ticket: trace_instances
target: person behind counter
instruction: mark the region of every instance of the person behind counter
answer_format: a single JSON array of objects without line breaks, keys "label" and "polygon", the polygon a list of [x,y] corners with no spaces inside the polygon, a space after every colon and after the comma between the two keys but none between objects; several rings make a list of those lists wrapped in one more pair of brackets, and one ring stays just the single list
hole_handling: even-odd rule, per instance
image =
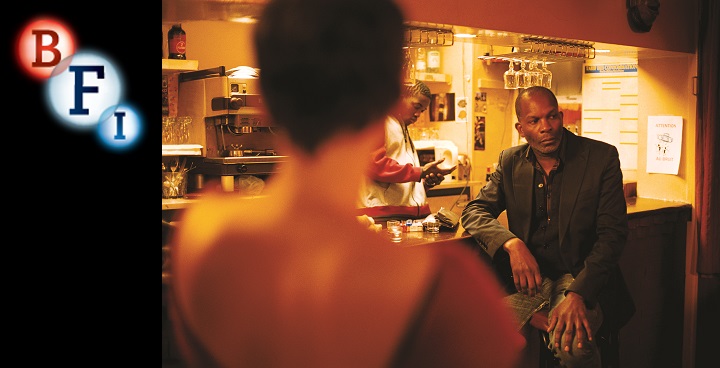
[{"label": "person behind counter", "polygon": [[[628,227],[618,150],[610,144],[574,135],[563,127],[563,116],[553,92],[543,87],[531,87],[520,92],[515,103],[517,119],[516,130],[528,143],[503,150],[500,154],[497,168],[476,198],[465,207],[461,217],[462,225],[477,241],[483,251],[493,259],[502,280],[510,280],[514,293],[506,297],[507,303],[513,308],[521,328],[527,323],[549,333],[549,347],[566,367],[600,367],[600,356],[593,336],[604,321],[619,329],[634,314],[634,306],[617,264],[626,242]],[[499,223],[496,218],[506,209],[509,229]]]},{"label": "person behind counter", "polygon": [[383,233],[372,232],[358,222],[355,213],[356,194],[369,164],[358,158],[368,157],[383,139],[384,118],[400,95],[404,25],[401,11],[391,0],[270,0],[264,7],[253,36],[260,72],[259,81],[270,117],[287,131],[287,139],[282,146],[290,158],[268,183],[261,197],[241,197],[221,192],[210,193],[183,213],[171,242],[170,309],[179,349],[188,367],[398,367],[513,367],[525,340],[514,328],[511,312],[502,304],[502,291],[493,274],[468,248],[461,245],[398,247]]},{"label": "person behind counter", "polygon": [[422,82],[418,80],[414,85],[405,85],[402,92],[402,99],[392,114],[388,115],[385,125],[385,143],[372,153],[373,164],[361,189],[358,214],[378,218],[389,218],[396,217],[417,219],[426,217],[432,212],[427,200],[426,191],[443,181],[445,175],[452,173],[456,166],[447,168],[438,166],[443,162],[444,158],[420,166],[420,161],[412,140],[408,132],[408,126],[416,122],[429,105],[431,97],[430,89]]}]

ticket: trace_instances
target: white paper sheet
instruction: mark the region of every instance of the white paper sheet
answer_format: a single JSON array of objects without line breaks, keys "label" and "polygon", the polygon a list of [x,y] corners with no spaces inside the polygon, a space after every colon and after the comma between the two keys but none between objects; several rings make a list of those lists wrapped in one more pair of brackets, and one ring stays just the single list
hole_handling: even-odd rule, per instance
[{"label": "white paper sheet", "polygon": [[648,116],[647,153],[647,173],[678,174],[682,144],[682,136],[683,120],[681,116]]}]

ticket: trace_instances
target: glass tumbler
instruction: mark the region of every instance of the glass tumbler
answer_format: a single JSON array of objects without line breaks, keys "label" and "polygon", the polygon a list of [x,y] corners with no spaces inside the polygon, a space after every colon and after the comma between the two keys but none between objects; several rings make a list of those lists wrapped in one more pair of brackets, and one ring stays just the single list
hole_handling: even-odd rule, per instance
[{"label": "glass tumbler", "polygon": [[163,116],[162,119],[162,144],[165,145],[176,144],[175,127],[175,117]]},{"label": "glass tumbler", "polygon": [[429,221],[425,223],[425,227],[427,232],[429,233],[436,234],[440,232],[440,222],[436,220],[432,221]]},{"label": "glass tumbler", "polygon": [[186,195],[187,189],[187,176],[186,172],[182,171],[172,171],[168,172],[162,172],[162,198],[182,198]]},{"label": "glass tumbler", "polygon": [[190,139],[190,130],[192,121],[192,117],[188,116],[181,116],[176,118],[175,125],[175,138],[177,144],[187,144]]},{"label": "glass tumbler", "polygon": [[392,243],[393,242],[400,242],[402,238],[402,231],[401,222],[398,220],[388,220],[387,223],[387,230],[391,238]]}]

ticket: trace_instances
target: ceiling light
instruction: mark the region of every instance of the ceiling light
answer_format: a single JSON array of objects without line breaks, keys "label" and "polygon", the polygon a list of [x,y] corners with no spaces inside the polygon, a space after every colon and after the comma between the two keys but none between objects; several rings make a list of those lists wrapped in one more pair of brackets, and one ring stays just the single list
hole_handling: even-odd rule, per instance
[{"label": "ceiling light", "polygon": [[230,18],[227,20],[238,23],[251,24],[257,23],[257,19],[253,17],[249,16],[245,16],[241,17],[236,17]]}]

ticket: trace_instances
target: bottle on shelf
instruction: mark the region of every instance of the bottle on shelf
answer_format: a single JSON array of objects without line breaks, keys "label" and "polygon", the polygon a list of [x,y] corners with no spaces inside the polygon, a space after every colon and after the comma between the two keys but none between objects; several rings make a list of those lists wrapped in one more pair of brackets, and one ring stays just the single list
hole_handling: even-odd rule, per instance
[{"label": "bottle on shelf", "polygon": [[427,60],[426,55],[427,51],[423,47],[419,47],[417,48],[416,57],[416,61],[415,66],[416,72],[420,73],[424,73],[427,72]]},{"label": "bottle on shelf", "polygon": [[415,65],[410,54],[411,53],[410,49],[404,49],[404,57],[403,74],[404,72],[403,80],[404,84],[409,85],[415,85],[415,71],[416,73]]},{"label": "bottle on shelf", "polygon": [[426,69],[428,73],[440,73],[441,67],[441,57],[440,50],[436,47],[432,46],[427,51],[427,65]]},{"label": "bottle on shelf", "polygon": [[186,32],[182,29],[181,24],[174,24],[168,32],[168,59],[177,59],[186,60]]}]

